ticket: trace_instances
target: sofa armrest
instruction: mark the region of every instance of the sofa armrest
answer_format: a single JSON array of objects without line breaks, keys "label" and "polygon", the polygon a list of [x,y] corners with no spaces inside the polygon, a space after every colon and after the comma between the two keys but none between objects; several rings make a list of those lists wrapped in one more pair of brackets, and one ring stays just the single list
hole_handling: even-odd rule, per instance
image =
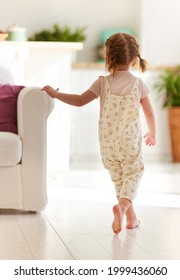
[{"label": "sofa armrest", "polygon": [[46,160],[47,140],[46,136],[47,130],[47,119],[53,108],[54,104],[53,99],[49,97],[46,93],[41,91],[40,88],[35,88],[25,87],[19,94],[17,108],[17,113],[18,133],[22,139],[23,146],[22,163],[22,197],[23,209],[26,210],[38,211],[43,209],[47,203],[46,188]]}]

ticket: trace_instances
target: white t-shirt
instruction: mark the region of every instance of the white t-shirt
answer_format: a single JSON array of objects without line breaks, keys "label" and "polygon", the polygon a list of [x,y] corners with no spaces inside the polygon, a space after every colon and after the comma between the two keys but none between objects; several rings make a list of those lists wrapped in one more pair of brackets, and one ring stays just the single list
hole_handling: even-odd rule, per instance
[{"label": "white t-shirt", "polygon": [[[132,88],[134,84],[136,77],[131,73],[127,70],[128,71],[116,71],[114,75],[109,73],[108,78],[109,80],[111,93],[117,95],[122,95],[124,96],[130,94]],[[102,98],[104,94],[104,84],[103,77],[101,76],[96,80],[95,80],[93,84],[90,86],[89,90],[93,92],[97,97],[98,98],[99,96],[102,102]],[[140,100],[148,95],[150,91],[146,84],[140,79],[139,82],[139,88],[137,98],[139,102]],[[101,109],[103,105],[101,101],[101,107]]]}]

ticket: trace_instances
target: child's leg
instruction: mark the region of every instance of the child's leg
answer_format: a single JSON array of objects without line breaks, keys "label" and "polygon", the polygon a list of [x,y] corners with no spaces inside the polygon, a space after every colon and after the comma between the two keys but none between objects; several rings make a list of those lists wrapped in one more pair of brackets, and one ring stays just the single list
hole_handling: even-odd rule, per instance
[{"label": "child's leg", "polygon": [[140,222],[141,221],[137,219],[134,209],[132,202],[131,204],[127,210],[125,214],[126,216],[127,225],[126,226],[127,229],[134,229],[134,228],[139,226]]},{"label": "child's leg", "polygon": [[115,204],[113,208],[114,219],[112,224],[112,228],[115,234],[121,233],[120,232],[122,229],[122,225],[124,216],[131,205],[131,201],[125,198],[121,198],[120,197],[119,202],[116,206]]},{"label": "child's leg", "polygon": [[[122,199],[118,199],[118,204],[113,206],[113,211],[114,217],[112,225],[113,230],[115,234],[118,234],[122,229],[122,225],[124,214],[126,214],[127,222],[127,228],[133,228],[137,226],[137,223],[135,219],[135,213],[133,207],[131,207],[131,201],[127,198],[120,198]],[[112,161],[109,163],[107,160],[109,170],[111,177],[111,178],[115,185],[116,195],[118,197],[119,197],[123,187],[122,172],[120,162]],[[124,194],[127,195],[127,189],[125,189]]]},{"label": "child's leg", "polygon": [[127,225],[126,227],[129,229],[132,229],[138,226],[139,226],[140,222],[137,218],[134,210],[132,202],[136,195],[139,182],[143,174],[144,170],[144,166],[143,161],[141,157],[141,154],[134,159],[134,161],[131,160],[127,160],[123,166],[122,172],[123,174],[123,184],[121,188],[120,195],[119,197],[123,197],[130,201],[131,201],[131,203],[127,209],[125,215],[126,215]]},{"label": "child's leg", "polygon": [[[114,182],[115,186],[116,194],[117,197],[121,197],[126,196],[126,197],[118,199],[118,204],[113,206],[113,211],[114,217],[112,225],[113,230],[115,234],[117,234],[122,230],[122,226],[124,215],[125,214],[126,215],[127,223],[127,227],[128,229],[132,229],[138,226],[140,222],[137,220],[131,200],[132,201],[136,194],[136,190],[138,186],[139,179],[141,178],[143,171],[143,167],[138,165],[139,169],[134,166],[135,168],[134,172],[132,172],[132,166],[130,170],[131,171],[129,175],[128,172],[126,168],[122,168],[127,172],[123,172],[125,173],[125,179],[123,180],[124,175],[122,171],[121,165],[119,161],[110,161],[106,160],[106,168],[108,168],[113,182]],[[135,172],[135,177],[134,175]],[[128,186],[130,185],[131,187]]]}]

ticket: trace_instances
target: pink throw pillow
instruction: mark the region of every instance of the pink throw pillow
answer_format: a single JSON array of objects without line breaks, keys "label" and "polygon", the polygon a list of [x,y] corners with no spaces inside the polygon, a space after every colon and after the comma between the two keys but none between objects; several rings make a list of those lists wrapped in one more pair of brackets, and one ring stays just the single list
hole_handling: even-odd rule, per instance
[{"label": "pink throw pillow", "polygon": [[3,85],[0,84],[0,131],[3,131],[15,133],[17,134],[17,100],[19,92],[24,88],[24,86],[10,85],[7,84]]}]

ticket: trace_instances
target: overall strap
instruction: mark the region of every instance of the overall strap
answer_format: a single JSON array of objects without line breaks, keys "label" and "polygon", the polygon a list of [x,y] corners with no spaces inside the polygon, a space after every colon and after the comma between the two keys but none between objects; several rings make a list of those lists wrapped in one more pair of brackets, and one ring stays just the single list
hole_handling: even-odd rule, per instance
[{"label": "overall strap", "polygon": [[101,102],[104,104],[104,101],[106,97],[110,92],[110,86],[109,81],[107,76],[105,77],[103,77],[104,87],[104,94],[103,94]]},{"label": "overall strap", "polygon": [[106,77],[108,76],[104,77],[104,82],[105,94],[109,94],[110,92],[110,85],[108,77]]},{"label": "overall strap", "polygon": [[134,84],[131,90],[131,93],[129,94],[134,94],[134,93],[137,89],[138,88],[140,79],[137,77],[136,76]]}]

